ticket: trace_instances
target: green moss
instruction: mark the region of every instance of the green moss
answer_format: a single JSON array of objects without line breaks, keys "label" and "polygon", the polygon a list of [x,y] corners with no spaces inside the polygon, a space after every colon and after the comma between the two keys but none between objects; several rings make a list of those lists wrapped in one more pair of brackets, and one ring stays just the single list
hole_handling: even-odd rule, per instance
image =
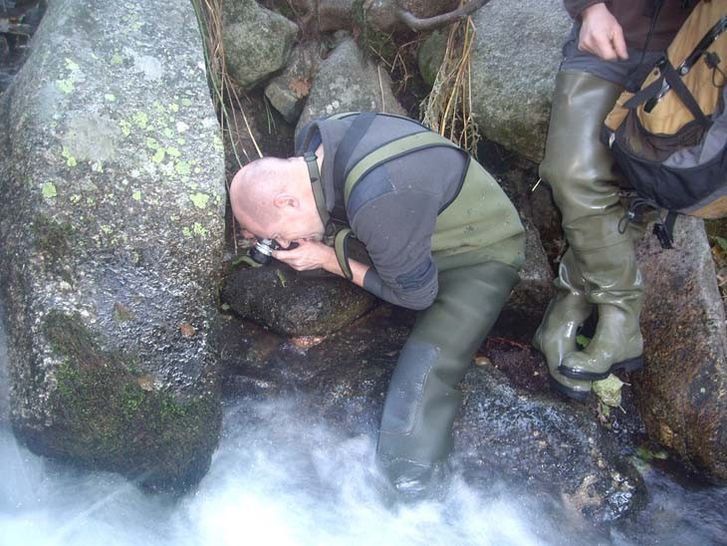
[{"label": "green moss", "polygon": [[163,148],[159,148],[152,157],[152,161],[158,164],[163,162],[165,158],[165,151]]},{"label": "green moss", "polygon": [[75,157],[71,154],[70,150],[65,146],[63,146],[62,149],[61,155],[66,161],[66,165],[69,167],[74,167],[77,165],[77,161]]},{"label": "green moss", "polygon": [[76,62],[69,58],[65,58],[65,64],[67,69],[71,71],[76,71],[80,69],[79,65]]},{"label": "green moss", "polygon": [[185,175],[189,175],[191,171],[189,163],[186,161],[179,161],[175,163],[175,169],[177,173],[184,176]]},{"label": "green moss", "polygon": [[208,453],[216,440],[219,411],[216,396],[203,393],[182,398],[162,389],[156,389],[146,376],[139,375],[138,365],[127,357],[102,349],[102,341],[85,327],[80,316],[51,311],[46,318],[43,325],[45,335],[53,350],[63,363],[55,369],[56,387],[52,395],[57,414],[63,416],[63,424],[56,432],[57,450],[80,461],[134,475],[144,474],[152,481],[183,477],[185,473],[197,471],[192,467],[200,453]]},{"label": "green moss", "polygon": [[203,209],[207,206],[209,199],[209,195],[202,193],[196,193],[192,195],[191,194],[190,198],[196,208]]},{"label": "green moss", "polygon": [[65,94],[69,94],[74,91],[75,87],[73,81],[69,79],[64,79],[56,81],[56,86],[59,90]]},{"label": "green moss", "polygon": [[144,129],[148,126],[149,120],[147,115],[145,112],[139,111],[134,114],[132,118],[133,121],[139,128]]},{"label": "green moss", "polygon": [[57,190],[55,186],[52,182],[47,182],[42,185],[41,191],[44,198],[49,199],[57,197]]}]

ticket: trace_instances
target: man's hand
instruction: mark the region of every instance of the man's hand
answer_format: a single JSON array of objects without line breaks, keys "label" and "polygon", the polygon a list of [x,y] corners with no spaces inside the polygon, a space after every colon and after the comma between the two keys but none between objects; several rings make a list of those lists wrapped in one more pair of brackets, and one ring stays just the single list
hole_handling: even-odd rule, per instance
[{"label": "man's hand", "polygon": [[294,269],[300,271],[316,269],[328,269],[332,263],[338,264],[333,249],[320,242],[314,241],[300,240],[295,242],[299,245],[297,247],[289,250],[282,249],[273,251],[272,256],[276,259],[287,264]]},{"label": "man's hand", "polygon": [[604,3],[597,3],[583,10],[581,14],[582,25],[580,30],[578,48],[579,50],[591,53],[605,60],[627,59],[628,55],[622,27]]},{"label": "man's hand", "polygon": [[[297,240],[298,247],[288,250],[274,250],[272,256],[296,270],[300,271],[320,268],[337,275],[344,276],[339,265],[334,249],[320,242],[305,240]],[[363,287],[364,279],[369,266],[354,260],[348,260],[353,274],[351,281],[359,287]]]}]

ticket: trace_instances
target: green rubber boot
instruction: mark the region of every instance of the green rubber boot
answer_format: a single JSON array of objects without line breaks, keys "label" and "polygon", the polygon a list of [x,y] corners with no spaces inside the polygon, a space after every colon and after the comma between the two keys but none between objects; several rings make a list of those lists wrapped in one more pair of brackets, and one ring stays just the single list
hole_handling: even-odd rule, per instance
[{"label": "green rubber boot", "polygon": [[432,306],[420,314],[410,336],[402,350],[386,396],[377,449],[377,460],[402,499],[413,500],[436,495],[445,474],[446,460],[452,448],[451,428],[462,397],[457,388],[478,348],[496,320],[512,289],[519,279],[513,267],[495,261],[473,266],[448,270],[440,273],[438,294]]},{"label": "green rubber boot", "polygon": [[577,380],[593,380],[605,378],[612,371],[619,369],[634,369],[640,366],[643,343],[638,325],[643,287],[636,263],[631,234],[620,232],[619,223],[626,213],[619,199],[618,181],[611,154],[599,137],[603,120],[612,107],[622,90],[620,86],[585,72],[562,71],[557,75],[545,158],[540,167],[540,176],[551,184],[555,201],[561,211],[563,228],[579,270],[583,276],[586,300],[597,307],[599,316],[595,334],[585,351],[574,351],[563,356],[558,371],[564,376]]},{"label": "green rubber boot", "polygon": [[643,340],[639,325],[643,287],[642,277],[638,269],[631,239],[627,236],[621,243],[600,249],[579,252],[578,257],[589,271],[596,272],[586,276],[587,299],[598,307],[598,321],[595,334],[584,351],[570,353],[564,357],[559,370],[562,374],[574,379],[599,380],[616,371],[635,371],[642,367]]},{"label": "green rubber boot", "polygon": [[558,293],[549,304],[544,317],[534,336],[533,345],[545,356],[548,367],[551,388],[570,398],[585,400],[591,392],[591,382],[572,379],[561,374],[558,370],[564,355],[577,350],[576,336],[578,327],[589,317],[592,311],[592,306],[586,299],[584,291],[584,281],[576,264],[572,252],[569,248],[561,259],[558,276],[553,283]]}]

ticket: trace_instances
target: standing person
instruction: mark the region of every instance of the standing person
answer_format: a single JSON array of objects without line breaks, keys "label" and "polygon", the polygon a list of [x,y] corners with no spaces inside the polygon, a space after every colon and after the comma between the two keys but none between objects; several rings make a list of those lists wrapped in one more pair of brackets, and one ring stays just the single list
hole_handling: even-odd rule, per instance
[{"label": "standing person", "polygon": [[[380,298],[397,305],[422,311],[399,357],[385,401],[377,448],[377,459],[394,488],[407,499],[430,495],[441,480],[451,448],[451,427],[462,397],[457,387],[475,353],[495,321],[518,278],[517,272],[524,259],[524,232],[518,214],[493,177],[460,148],[411,119],[384,114],[365,113],[336,116],[312,122],[300,132],[296,145],[297,155],[288,159],[266,158],[249,163],[234,176],[230,192],[232,210],[247,236],[276,241],[283,248],[271,254],[297,270],[320,268],[345,277]],[[330,218],[350,228],[365,248],[372,265],[348,259],[345,250],[345,229],[337,235],[335,249],[320,242]]]},{"label": "standing person", "polygon": [[[544,159],[540,166],[540,175],[552,187],[554,199],[562,215],[562,226],[569,246],[561,260],[555,284],[557,291],[534,338],[534,344],[546,357],[553,387],[570,397],[582,399],[588,395],[592,381],[602,379],[617,370],[634,371],[642,366],[643,341],[639,326],[643,292],[643,281],[637,265],[632,236],[622,228],[626,212],[620,201],[616,176],[610,151],[599,139],[601,127],[604,119],[627,84],[640,82],[666,48],[690,12],[690,2],[683,0],[564,0],[565,8],[574,20],[572,32],[563,49],[564,57],[557,77]],[[576,330],[596,307],[598,320],[594,336],[584,350],[576,350]]]}]

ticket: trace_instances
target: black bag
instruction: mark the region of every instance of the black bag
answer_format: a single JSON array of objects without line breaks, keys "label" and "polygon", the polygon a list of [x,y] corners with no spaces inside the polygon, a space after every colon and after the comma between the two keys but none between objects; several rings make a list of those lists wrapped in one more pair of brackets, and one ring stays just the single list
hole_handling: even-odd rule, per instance
[{"label": "black bag", "polygon": [[636,93],[624,92],[604,122],[603,138],[612,151],[615,161],[638,196],[631,207],[646,205],[669,211],[666,228],[657,226],[662,244],[670,247],[671,231],[677,212],[707,218],[727,217],[727,102],[727,0],[703,0],[698,3],[677,34],[667,51],[667,55],[659,61]]}]

